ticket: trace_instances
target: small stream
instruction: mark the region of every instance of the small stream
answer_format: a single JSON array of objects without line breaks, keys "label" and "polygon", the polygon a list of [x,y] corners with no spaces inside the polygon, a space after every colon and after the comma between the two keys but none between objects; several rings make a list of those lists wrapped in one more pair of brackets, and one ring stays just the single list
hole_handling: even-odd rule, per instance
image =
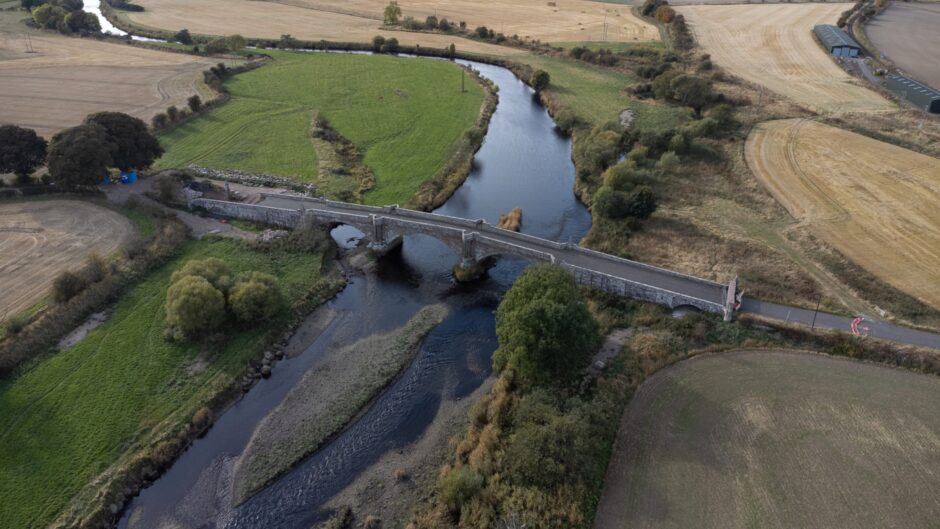
[{"label": "small stream", "polygon": [[[353,276],[348,286],[326,306],[335,316],[318,337],[303,345],[303,353],[277,363],[270,378],[258,382],[245,396],[221,416],[206,435],[195,442],[164,475],[130,502],[118,526],[122,529],[154,529],[164,527],[206,528],[307,529],[324,516],[321,506],[387,452],[405,448],[427,429],[444,400],[457,400],[475,391],[491,373],[490,356],[497,346],[493,313],[500,298],[528,263],[500,258],[483,279],[471,285],[455,284],[450,270],[459,257],[442,243],[425,236],[406,237],[401,249],[381,259],[375,274]],[[318,451],[237,508],[231,506],[231,469],[259,422],[281,402],[293,386],[328,351],[401,326],[423,306],[433,303],[447,303],[451,315],[427,335],[413,363],[353,424]],[[505,68],[464,61],[499,86],[499,104],[466,183],[436,212],[496,223],[500,214],[520,206],[523,211],[522,232],[556,240],[579,240],[590,229],[591,217],[573,194],[575,170],[570,158],[571,141],[557,133],[552,119],[526,86]],[[332,233],[338,244],[347,247],[354,230],[341,226]],[[92,5],[98,0],[86,0],[86,10]]]}]

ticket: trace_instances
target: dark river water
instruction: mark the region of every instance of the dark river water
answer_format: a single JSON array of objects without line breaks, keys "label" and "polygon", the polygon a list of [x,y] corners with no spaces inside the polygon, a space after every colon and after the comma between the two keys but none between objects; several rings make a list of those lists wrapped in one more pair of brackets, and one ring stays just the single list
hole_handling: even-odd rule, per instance
[{"label": "dark river water", "polygon": [[[458,285],[452,279],[451,268],[459,256],[431,237],[407,237],[401,249],[381,259],[376,274],[353,276],[349,285],[328,305],[337,316],[301,355],[278,362],[270,379],[262,380],[220,418],[206,436],[196,441],[165,474],[130,503],[119,525],[123,529],[174,527],[201,528],[307,529],[323,516],[322,505],[390,450],[404,449],[425,431],[443,401],[458,399],[474,391],[490,374],[490,357],[497,345],[493,312],[501,296],[528,263],[500,258],[483,279],[470,285]],[[371,408],[332,441],[243,504],[232,509],[226,490],[226,470],[245,447],[256,425],[281,402],[294,384],[329,350],[402,325],[422,307],[432,303],[445,303],[452,309],[449,317],[426,337],[412,365],[372,404]],[[500,214],[520,206],[523,211],[522,232],[557,240],[580,240],[590,227],[591,216],[573,195],[574,168],[570,159],[571,141],[557,133],[550,117],[533,96],[533,92],[505,68],[475,63],[471,65],[499,86],[499,104],[466,183],[437,212],[496,223]],[[345,244],[351,230],[338,227],[333,237]]]}]

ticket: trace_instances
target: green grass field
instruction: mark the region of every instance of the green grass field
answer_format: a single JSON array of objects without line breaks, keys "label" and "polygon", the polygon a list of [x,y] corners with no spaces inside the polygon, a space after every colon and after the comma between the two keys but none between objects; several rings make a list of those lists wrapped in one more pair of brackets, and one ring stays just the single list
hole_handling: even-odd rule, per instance
[{"label": "green grass field", "polygon": [[627,108],[635,111],[635,124],[638,128],[646,130],[657,130],[673,128],[690,118],[690,109],[633,99],[624,91],[628,87],[637,83],[639,79],[617,70],[603,68],[574,59],[539,55],[531,55],[517,60],[527,63],[534,68],[546,70],[551,76],[551,83],[547,91],[548,95],[565,107],[569,108],[582,119],[592,124],[596,124],[618,119],[619,113]]},{"label": "green grass field", "polygon": [[485,94],[476,82],[467,82],[467,93],[460,93],[460,68],[445,61],[411,59],[386,56],[280,52],[270,51],[275,63],[231,78],[225,85],[233,97],[230,102],[161,136],[166,153],[159,162],[159,167],[181,167],[189,164],[287,176],[306,181],[316,180],[318,164],[309,133],[314,112],[327,116],[334,128],[364,151],[364,161],[376,174],[377,186],[363,197],[370,204],[406,203],[422,182],[434,175],[445,163],[452,145],[475,123]]},{"label": "green grass field", "polygon": [[[200,359],[200,346],[168,343],[162,338],[165,294],[171,272],[188,260],[215,256],[224,259],[233,271],[258,270],[276,275],[289,302],[296,300],[318,280],[321,256],[312,254],[275,254],[246,250],[239,242],[217,239],[186,242],[179,257],[155,271],[121,297],[109,320],[72,348],[38,363],[19,377],[0,383],[0,526],[6,528],[45,528],[82,487],[156,430],[185,422],[217,390],[225,386],[244,368],[269,326],[236,334],[220,353]],[[290,314],[286,307],[271,325],[280,325]]]}]

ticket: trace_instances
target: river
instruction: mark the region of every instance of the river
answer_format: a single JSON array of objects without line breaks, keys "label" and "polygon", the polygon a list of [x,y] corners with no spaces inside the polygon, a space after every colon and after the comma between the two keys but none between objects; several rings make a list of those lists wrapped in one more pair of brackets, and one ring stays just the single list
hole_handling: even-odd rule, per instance
[{"label": "river", "polygon": [[[479,387],[490,374],[490,358],[497,345],[493,312],[500,298],[528,263],[500,258],[483,279],[470,285],[455,284],[450,271],[459,256],[438,241],[424,236],[408,236],[399,250],[381,259],[374,274],[353,276],[349,285],[325,307],[336,316],[320,335],[304,346],[301,354],[277,363],[270,378],[259,382],[241,399],[224,413],[203,438],[197,440],[163,476],[130,502],[118,526],[122,529],[147,529],[172,526],[208,528],[307,529],[323,516],[321,506],[389,450],[404,449],[425,431],[445,401],[461,399]],[[423,306],[433,303],[445,303],[452,309],[449,317],[425,338],[413,363],[359,418],[325,446],[237,508],[231,506],[230,487],[231,469],[259,422],[283,400],[291,388],[328,350],[350,344],[361,338],[400,327]],[[590,229],[591,215],[573,194],[575,171],[571,158],[571,141],[556,131],[554,122],[527,87],[506,68],[463,61],[497,84],[500,98],[486,137],[464,185],[435,212],[496,223],[500,214],[519,206],[523,211],[522,232],[561,241],[579,241]],[[341,246],[348,245],[350,228],[334,230],[334,238]]]}]

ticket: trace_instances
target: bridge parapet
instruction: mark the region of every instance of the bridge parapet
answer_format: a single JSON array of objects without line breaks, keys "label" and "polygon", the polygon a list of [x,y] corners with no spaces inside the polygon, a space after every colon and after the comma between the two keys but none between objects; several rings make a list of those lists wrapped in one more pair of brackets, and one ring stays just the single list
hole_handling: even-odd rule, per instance
[{"label": "bridge parapet", "polygon": [[671,308],[682,306],[691,306],[707,312],[723,314],[725,306],[721,303],[705,300],[645,284],[587,269],[563,262],[560,265],[571,272],[578,283],[602,290],[610,293],[656,303]]}]

